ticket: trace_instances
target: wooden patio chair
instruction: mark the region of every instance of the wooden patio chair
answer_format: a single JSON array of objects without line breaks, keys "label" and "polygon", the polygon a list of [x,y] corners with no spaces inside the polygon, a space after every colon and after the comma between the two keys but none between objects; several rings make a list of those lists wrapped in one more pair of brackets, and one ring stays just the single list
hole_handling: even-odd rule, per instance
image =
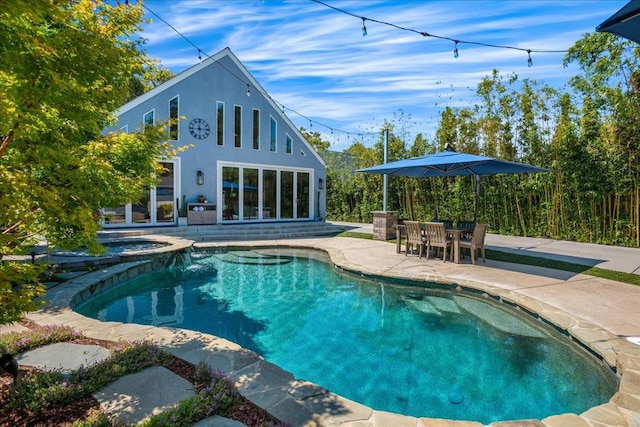
[{"label": "wooden patio chair", "polygon": [[[457,227],[460,228],[465,228],[474,229],[476,223],[474,221],[468,220],[460,220],[458,221],[457,222]],[[461,234],[461,238],[463,238],[470,239],[473,233],[473,230],[470,230],[467,234],[466,232]]]},{"label": "wooden patio chair", "polygon": [[[426,248],[427,253],[426,258],[429,259],[429,253],[431,248],[443,248],[443,262],[445,262],[447,257],[447,249],[452,247],[452,240],[447,235],[445,229],[445,224],[441,222],[427,222],[425,226]],[[451,255],[451,250],[448,251]]]},{"label": "wooden patio chair", "polygon": [[460,249],[465,248],[469,248],[471,256],[472,264],[475,264],[476,256],[476,252],[478,249],[481,250],[481,254],[484,262],[486,262],[485,251],[485,241],[486,231],[488,227],[488,224],[476,224],[474,228],[473,234],[470,239],[466,238],[460,240],[459,245]]},{"label": "wooden patio chair", "polygon": [[420,223],[417,221],[406,221],[405,219],[404,223],[406,236],[405,257],[409,252],[410,249],[413,254],[413,249],[414,245],[418,245],[419,258],[421,258],[424,250],[425,244],[425,240],[422,234]]}]

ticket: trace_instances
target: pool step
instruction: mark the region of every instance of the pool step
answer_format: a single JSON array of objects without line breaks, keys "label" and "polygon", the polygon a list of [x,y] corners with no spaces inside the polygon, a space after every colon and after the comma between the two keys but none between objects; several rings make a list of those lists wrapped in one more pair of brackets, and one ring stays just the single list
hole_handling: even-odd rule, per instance
[{"label": "pool step", "polygon": [[253,251],[234,251],[232,252],[227,252],[214,254],[213,256],[218,259],[228,263],[234,264],[253,265],[268,266],[283,265],[292,262],[292,257],[284,257],[260,254]]},{"label": "pool step", "polygon": [[156,227],[129,229],[111,229],[100,232],[100,237],[117,238],[131,236],[142,236],[152,234],[158,234],[174,236],[197,241],[228,241],[251,240],[267,240],[334,235],[344,230],[344,227],[324,222],[315,221],[311,222],[271,223],[232,224],[198,225],[179,227]]}]

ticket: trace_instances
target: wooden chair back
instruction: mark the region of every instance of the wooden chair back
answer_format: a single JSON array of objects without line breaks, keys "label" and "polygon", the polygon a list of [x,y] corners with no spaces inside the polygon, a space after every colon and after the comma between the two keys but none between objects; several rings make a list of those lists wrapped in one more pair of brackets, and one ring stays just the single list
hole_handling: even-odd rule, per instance
[{"label": "wooden chair back", "polygon": [[417,244],[421,244],[423,242],[422,237],[422,232],[419,221],[409,221],[405,220],[404,223],[406,235],[407,243]]},{"label": "wooden chair back", "polygon": [[445,224],[441,222],[427,222],[425,225],[425,236],[427,240],[431,246],[444,246],[447,242],[447,238],[445,228]]},{"label": "wooden chair back", "polygon": [[484,247],[485,241],[486,231],[488,227],[488,224],[476,224],[474,228],[473,234],[471,238],[472,242],[472,246],[475,248],[480,248]]}]

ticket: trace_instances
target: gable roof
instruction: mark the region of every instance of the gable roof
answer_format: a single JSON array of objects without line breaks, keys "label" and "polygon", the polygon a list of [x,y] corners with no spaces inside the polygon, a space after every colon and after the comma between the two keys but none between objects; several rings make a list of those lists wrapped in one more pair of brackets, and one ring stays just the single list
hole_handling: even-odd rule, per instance
[{"label": "gable roof", "polygon": [[[224,57],[230,58],[242,73],[249,85],[254,88],[263,95],[283,121],[287,123],[309,150],[324,167],[327,165],[317,151],[312,147],[294,124],[262,87],[246,68],[233,53],[228,46],[219,52],[208,57],[199,63],[181,72],[172,78],[130,101],[122,106],[116,111],[116,115],[120,115],[127,112],[165,90],[197,73],[207,67],[214,65],[219,65],[228,72],[225,67],[217,62]],[[241,80],[240,76],[236,76]]]}]

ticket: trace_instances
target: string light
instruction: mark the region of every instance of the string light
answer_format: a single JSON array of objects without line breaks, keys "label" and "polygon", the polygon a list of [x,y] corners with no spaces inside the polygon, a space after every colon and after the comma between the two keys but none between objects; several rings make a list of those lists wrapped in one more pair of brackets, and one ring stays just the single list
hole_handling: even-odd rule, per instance
[{"label": "string light", "polygon": [[[335,128],[329,126],[323,123],[313,120],[301,113],[297,111],[285,106],[274,100],[275,103],[279,105],[281,109],[283,114],[285,114],[285,109],[294,114],[304,119],[309,121],[311,129],[314,123],[318,125],[322,126],[330,130],[332,135],[338,133],[338,140],[340,140],[340,134],[347,134],[347,138],[351,137],[350,136],[350,132],[348,131]],[[365,132],[365,134],[371,136],[375,136],[379,134],[376,132]]]},{"label": "string light", "polygon": [[[365,20],[389,26],[400,30],[412,32],[420,35],[424,37],[430,37],[455,42],[455,44],[467,44],[495,48],[517,50],[530,53],[530,52],[543,53],[566,53],[568,50],[556,50],[534,49],[530,49],[506,45],[499,45],[473,41],[458,40],[450,37],[438,35],[405,27],[388,22],[370,18],[355,14],[331,5],[327,4],[320,0],[310,0],[312,1],[341,13],[363,20],[363,36],[366,29],[364,25]],[[457,46],[453,56],[457,57],[455,54],[457,51]]]},{"label": "string light", "polygon": [[[511,46],[490,44],[480,42],[459,40],[426,32],[404,27],[391,23],[357,15],[327,4],[319,0],[309,0],[341,13],[349,15],[358,18],[362,20],[362,32],[364,37],[368,34],[366,28],[365,22],[368,21],[390,26],[397,29],[416,33],[424,37],[430,37],[454,42],[454,57],[459,58],[458,44],[463,43],[487,47],[525,51],[528,55],[527,63],[530,68],[533,64],[531,57],[531,52],[540,53],[566,53],[568,50],[555,50],[529,49]],[[202,60],[202,53],[208,58],[212,57],[204,52],[196,45],[173,26],[144,4],[141,4],[143,8],[156,17],[171,29],[188,43],[198,50],[198,59]],[[304,115],[294,110],[286,108],[291,112],[310,121],[311,127],[314,122],[330,130],[333,136],[334,130],[339,133],[347,134],[347,138],[350,138],[350,132],[339,129],[335,129],[322,123],[310,119]],[[236,78],[245,83],[244,78],[236,74],[217,61],[215,62]],[[285,106],[274,100],[273,101],[280,105],[282,113],[285,114]],[[250,96],[250,85],[247,83],[247,96]],[[271,97],[257,88],[256,89],[266,97]],[[377,132],[367,132],[367,135],[377,135]],[[128,4],[127,0],[124,4]]]},{"label": "string light", "polygon": [[[313,120],[297,111],[287,107],[270,97],[270,95],[260,90],[260,88],[253,86],[257,91],[267,98],[272,99],[280,107],[282,114],[286,114],[285,109],[309,121],[312,128],[314,122],[315,123],[326,128],[331,130],[332,135],[337,132],[349,135],[349,132],[341,129],[333,128],[320,122]],[[199,60],[201,60],[203,54],[207,58],[211,58],[211,56],[201,49],[172,25],[144,4],[141,4],[143,8],[153,15],[170,28],[178,35],[198,51]],[[242,76],[239,76],[234,72],[218,61],[213,61],[234,77],[247,85],[247,96],[250,96],[250,84],[246,82]],[[370,135],[376,135],[376,132],[369,132]]]}]

